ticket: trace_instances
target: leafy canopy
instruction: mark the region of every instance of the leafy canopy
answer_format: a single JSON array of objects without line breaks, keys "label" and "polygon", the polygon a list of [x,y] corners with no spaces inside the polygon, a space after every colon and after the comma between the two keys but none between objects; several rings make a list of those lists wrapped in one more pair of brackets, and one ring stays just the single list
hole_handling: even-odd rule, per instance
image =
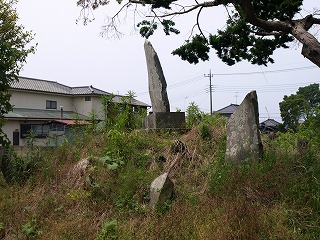
[{"label": "leafy canopy", "polygon": [[32,41],[33,37],[32,33],[24,30],[24,26],[18,25],[18,16],[13,6],[16,2],[16,0],[0,0],[0,145],[5,145],[9,143],[2,129],[4,125],[4,121],[3,116],[11,110],[12,106],[10,103],[10,94],[8,91],[12,82],[18,80],[19,73],[28,54],[34,52],[35,48],[27,45]]},{"label": "leafy canopy", "polygon": [[300,87],[296,93],[289,96],[284,95],[283,101],[279,103],[281,115],[285,129],[291,129],[297,131],[299,127],[299,122],[303,120],[307,123],[310,119],[314,119],[317,114],[319,110],[320,104],[320,95],[319,84],[312,84],[305,87]]},{"label": "leafy canopy", "polygon": [[[268,36],[264,29],[253,25],[247,22],[246,15],[240,5],[239,1],[222,1],[227,8],[231,2],[235,9],[230,12],[227,20],[225,29],[217,31],[217,34],[211,34],[207,37],[201,34],[199,34],[190,41],[188,41],[182,46],[174,51],[173,54],[187,60],[191,63],[198,63],[199,59],[204,60],[210,59],[208,54],[210,50],[209,46],[215,50],[218,57],[228,65],[232,65],[245,59],[253,64],[266,65],[268,62],[275,63],[271,56],[276,48],[288,48],[288,43],[295,39],[287,33],[271,34]],[[280,0],[270,0],[268,1],[252,1],[254,13],[256,16],[264,20],[290,20],[299,11],[303,1],[301,0],[296,1]],[[198,48],[196,44],[201,39],[202,45],[207,47]],[[193,51],[188,51],[188,49],[193,49]]]},{"label": "leafy canopy", "polygon": [[[232,65],[243,60],[248,61],[253,64],[264,65],[274,62],[272,55],[277,48],[288,48],[290,43],[295,39],[301,42],[304,48],[302,54],[314,63],[320,67],[320,43],[308,30],[314,25],[320,24],[320,20],[311,15],[298,19],[296,17],[302,17],[301,8],[304,0],[216,0],[204,2],[195,1],[189,4],[184,1],[174,0],[130,0],[126,3],[122,0],[117,0],[117,2],[123,5],[120,10],[114,15],[106,25],[105,31],[119,31],[116,22],[122,10],[127,13],[127,8],[134,6],[135,17],[141,17],[142,13],[138,9],[137,4],[148,9],[142,17],[144,19],[136,25],[140,30],[141,37],[149,38],[157,30],[161,27],[166,35],[175,34],[179,34],[180,30],[175,25],[174,18],[197,10],[197,16],[195,20],[195,24],[191,29],[191,34],[182,46],[173,51],[173,55],[177,55],[182,59],[194,64],[197,64],[200,60],[204,61],[209,60],[209,52],[213,49],[219,58],[228,65]],[[221,6],[223,6],[226,10],[228,16],[225,27],[214,33],[207,34],[202,28],[199,17],[203,9]],[[85,9],[90,7],[94,9],[101,5],[106,5],[109,1],[101,1],[79,0],[78,5]],[[87,16],[83,16],[84,22],[87,22]],[[207,21],[215,21],[214,16]],[[128,18],[126,14],[124,18]]]}]

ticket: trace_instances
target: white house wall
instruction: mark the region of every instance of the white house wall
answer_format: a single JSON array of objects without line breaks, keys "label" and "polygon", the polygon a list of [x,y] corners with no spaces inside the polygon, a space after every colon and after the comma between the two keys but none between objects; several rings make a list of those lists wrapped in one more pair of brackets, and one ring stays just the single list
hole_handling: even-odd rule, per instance
[{"label": "white house wall", "polygon": [[101,98],[100,96],[98,97],[92,97],[92,110],[95,111],[96,115],[97,113],[98,118],[102,119],[103,113],[102,108],[103,106],[101,102]]},{"label": "white house wall", "polygon": [[3,128],[3,132],[6,133],[8,138],[11,142],[12,144],[13,140],[13,132],[17,131],[20,132],[20,121],[9,120],[11,121],[6,121],[6,122]]},{"label": "white house wall", "polygon": [[[21,124],[43,124],[43,121],[28,121],[9,119],[11,120],[7,120],[3,128],[3,132],[7,134],[8,139],[13,143],[13,134],[14,132],[18,132],[19,134],[19,146],[25,146],[27,141],[27,138],[21,138]],[[47,143],[47,139],[45,138],[36,138],[35,140],[35,144],[39,146],[45,146]]]},{"label": "white house wall", "polygon": [[[101,96],[97,95],[95,96],[91,96],[91,101],[86,101],[86,97],[82,95],[80,96],[64,95],[47,93],[17,90],[11,90],[12,95],[10,101],[14,108],[37,109],[42,110],[46,110],[46,100],[53,101],[57,101],[57,110],[60,110],[60,106],[63,106],[63,111],[72,111],[83,115],[90,116],[90,112],[94,111],[97,115],[97,119],[98,118],[102,119],[103,113],[102,109]],[[26,120],[8,119],[3,129],[3,130],[7,135],[12,144],[13,142],[13,133],[17,134],[19,131],[19,146],[25,146],[27,139],[25,138],[21,138],[21,124],[43,124],[48,121]],[[44,146],[48,143],[46,138],[36,138],[36,145],[40,145]]]},{"label": "white house wall", "polygon": [[83,96],[75,96],[77,97],[73,97],[72,102],[72,111],[74,111],[74,112],[88,116],[89,116],[89,112],[92,110],[92,101],[85,101],[85,97]]},{"label": "white house wall", "polygon": [[[85,96],[78,96],[53,94],[48,93],[34,92],[28,92],[16,90],[11,91],[12,97],[11,95],[10,103],[16,108],[37,109],[42,110],[46,110],[46,100],[55,101],[57,102],[57,110],[60,110],[60,106],[63,106],[64,111],[71,111],[88,116],[90,111],[92,111],[92,105],[93,101],[85,101]],[[21,124],[42,124],[48,121],[27,120],[29,121],[22,120],[8,119],[3,128],[4,133],[6,133],[9,139],[13,144],[13,132],[19,132],[19,146],[25,146],[27,139],[25,138],[21,138]],[[35,138],[35,144],[38,145],[43,146],[47,145],[47,138]],[[99,99],[101,97],[95,97]],[[94,97],[91,98],[94,99]]]},{"label": "white house wall", "polygon": [[72,97],[54,94],[42,93],[29,92],[15,91],[11,91],[12,95],[10,101],[14,106],[14,108],[40,109],[45,110],[46,108],[46,100],[55,101],[57,101],[57,110],[59,110],[61,105],[65,111],[74,111],[72,103]]},{"label": "white house wall", "polygon": [[91,96],[91,101],[85,101],[85,96],[80,96],[78,97],[74,97],[73,100],[73,105],[74,111],[80,114],[87,115],[85,116],[90,116],[90,112],[94,111],[97,115],[99,119],[100,118],[102,117],[102,109],[101,96]]}]

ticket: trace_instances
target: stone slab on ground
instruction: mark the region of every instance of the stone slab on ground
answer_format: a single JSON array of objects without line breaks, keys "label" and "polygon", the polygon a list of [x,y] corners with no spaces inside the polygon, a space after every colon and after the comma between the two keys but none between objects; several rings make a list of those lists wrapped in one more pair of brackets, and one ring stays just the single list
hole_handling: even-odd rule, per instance
[{"label": "stone slab on ground", "polygon": [[164,203],[167,199],[171,199],[173,195],[174,191],[174,185],[170,178],[169,179],[168,173],[164,173],[155,179],[154,180],[151,184],[150,191],[150,201],[149,205],[154,208],[159,202],[159,204]]}]

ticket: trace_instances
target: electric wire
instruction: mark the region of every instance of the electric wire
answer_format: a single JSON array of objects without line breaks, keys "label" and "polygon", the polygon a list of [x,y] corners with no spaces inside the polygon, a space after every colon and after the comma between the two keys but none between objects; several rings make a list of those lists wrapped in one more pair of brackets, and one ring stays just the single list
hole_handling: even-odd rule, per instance
[{"label": "electric wire", "polygon": [[[212,75],[217,76],[233,76],[240,75],[238,76],[245,75],[262,74],[265,78],[265,74],[272,73],[277,73],[293,71],[297,71],[314,69],[318,69],[318,67],[314,66],[306,66],[302,67],[292,68],[273,70],[256,72],[245,72],[225,73],[212,73]],[[204,79],[204,75],[197,75],[197,76],[187,79],[187,80],[170,85],[168,85],[167,89],[171,89],[176,88],[190,84],[201,80]],[[252,86],[236,86],[232,86],[234,90],[241,89],[242,87],[243,91],[247,90],[250,87],[252,88]],[[217,90],[219,91],[226,90],[224,89],[229,87],[228,86],[222,85],[213,85],[213,87],[221,89],[222,90]],[[281,84],[277,85],[273,85],[274,86],[281,87],[289,87],[286,85],[294,85],[292,84]],[[136,93],[137,96],[148,94],[148,90],[147,92]],[[264,86],[259,85],[261,86],[256,86],[254,87],[264,88]],[[298,84],[294,84],[295,86],[300,85]],[[272,86],[272,85],[266,85],[268,86]],[[305,84],[307,83],[302,83]]]},{"label": "electric wire", "polygon": [[[285,84],[275,84],[269,85],[265,74],[284,73],[294,71],[302,71],[316,69],[320,69],[315,66],[303,66],[305,67],[290,68],[273,70],[265,71],[261,70],[260,72],[245,72],[223,73],[212,73],[213,76],[218,76],[222,77],[229,76],[238,76],[249,75],[262,74],[267,83],[263,85],[233,85],[213,84],[212,86],[213,92],[221,93],[222,92],[227,94],[236,92],[241,93],[246,93],[249,91],[256,90],[259,94],[264,93],[276,93],[281,92],[286,93],[291,92],[293,93],[297,91],[297,88],[305,86],[309,84],[316,83],[320,81],[304,82],[300,82]],[[190,98],[190,102],[194,101],[193,99],[202,95],[206,96],[201,102],[200,106],[208,96],[209,88],[208,84],[200,85],[200,89],[198,82],[205,79],[204,75],[197,75],[182,81],[177,82],[167,86],[167,91],[172,93],[174,88],[175,89],[179,88],[179,92],[180,93],[174,94],[170,94],[170,101],[172,104],[175,103],[177,109],[182,108],[177,106],[177,102],[178,103],[183,101],[185,106],[186,99]],[[270,113],[270,117],[276,119],[281,119],[280,113]],[[136,95],[140,96],[150,93],[147,91],[136,94]],[[268,116],[260,113],[260,118],[263,119],[268,118]],[[197,83],[198,88],[190,88],[190,85],[196,83]],[[184,87],[189,89],[188,91],[180,91]],[[205,111],[209,109],[199,107],[201,110]],[[230,84],[230,82],[226,82],[226,84]]]},{"label": "electric wire", "polygon": [[304,67],[290,68],[284,69],[272,70],[266,71],[260,72],[262,71],[248,72],[244,72],[226,73],[212,73],[212,75],[219,76],[227,76],[242,75],[264,74],[275,73],[285,72],[294,71],[307,70],[314,69],[318,69],[318,67],[316,66],[306,66]]}]

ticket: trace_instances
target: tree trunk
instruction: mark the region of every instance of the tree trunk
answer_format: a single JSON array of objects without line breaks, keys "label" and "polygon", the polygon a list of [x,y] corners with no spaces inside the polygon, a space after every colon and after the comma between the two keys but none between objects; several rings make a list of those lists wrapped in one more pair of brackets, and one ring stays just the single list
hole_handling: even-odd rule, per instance
[{"label": "tree trunk", "polygon": [[320,44],[318,40],[310,33],[305,29],[305,24],[302,22],[298,22],[293,28],[291,32],[291,33],[297,40],[303,44],[303,46],[301,54],[312,62],[320,68]]},{"label": "tree trunk", "polygon": [[319,67],[320,67],[320,44],[318,41],[316,45],[311,44],[311,46],[304,44],[301,52],[303,56],[307,58]]}]

